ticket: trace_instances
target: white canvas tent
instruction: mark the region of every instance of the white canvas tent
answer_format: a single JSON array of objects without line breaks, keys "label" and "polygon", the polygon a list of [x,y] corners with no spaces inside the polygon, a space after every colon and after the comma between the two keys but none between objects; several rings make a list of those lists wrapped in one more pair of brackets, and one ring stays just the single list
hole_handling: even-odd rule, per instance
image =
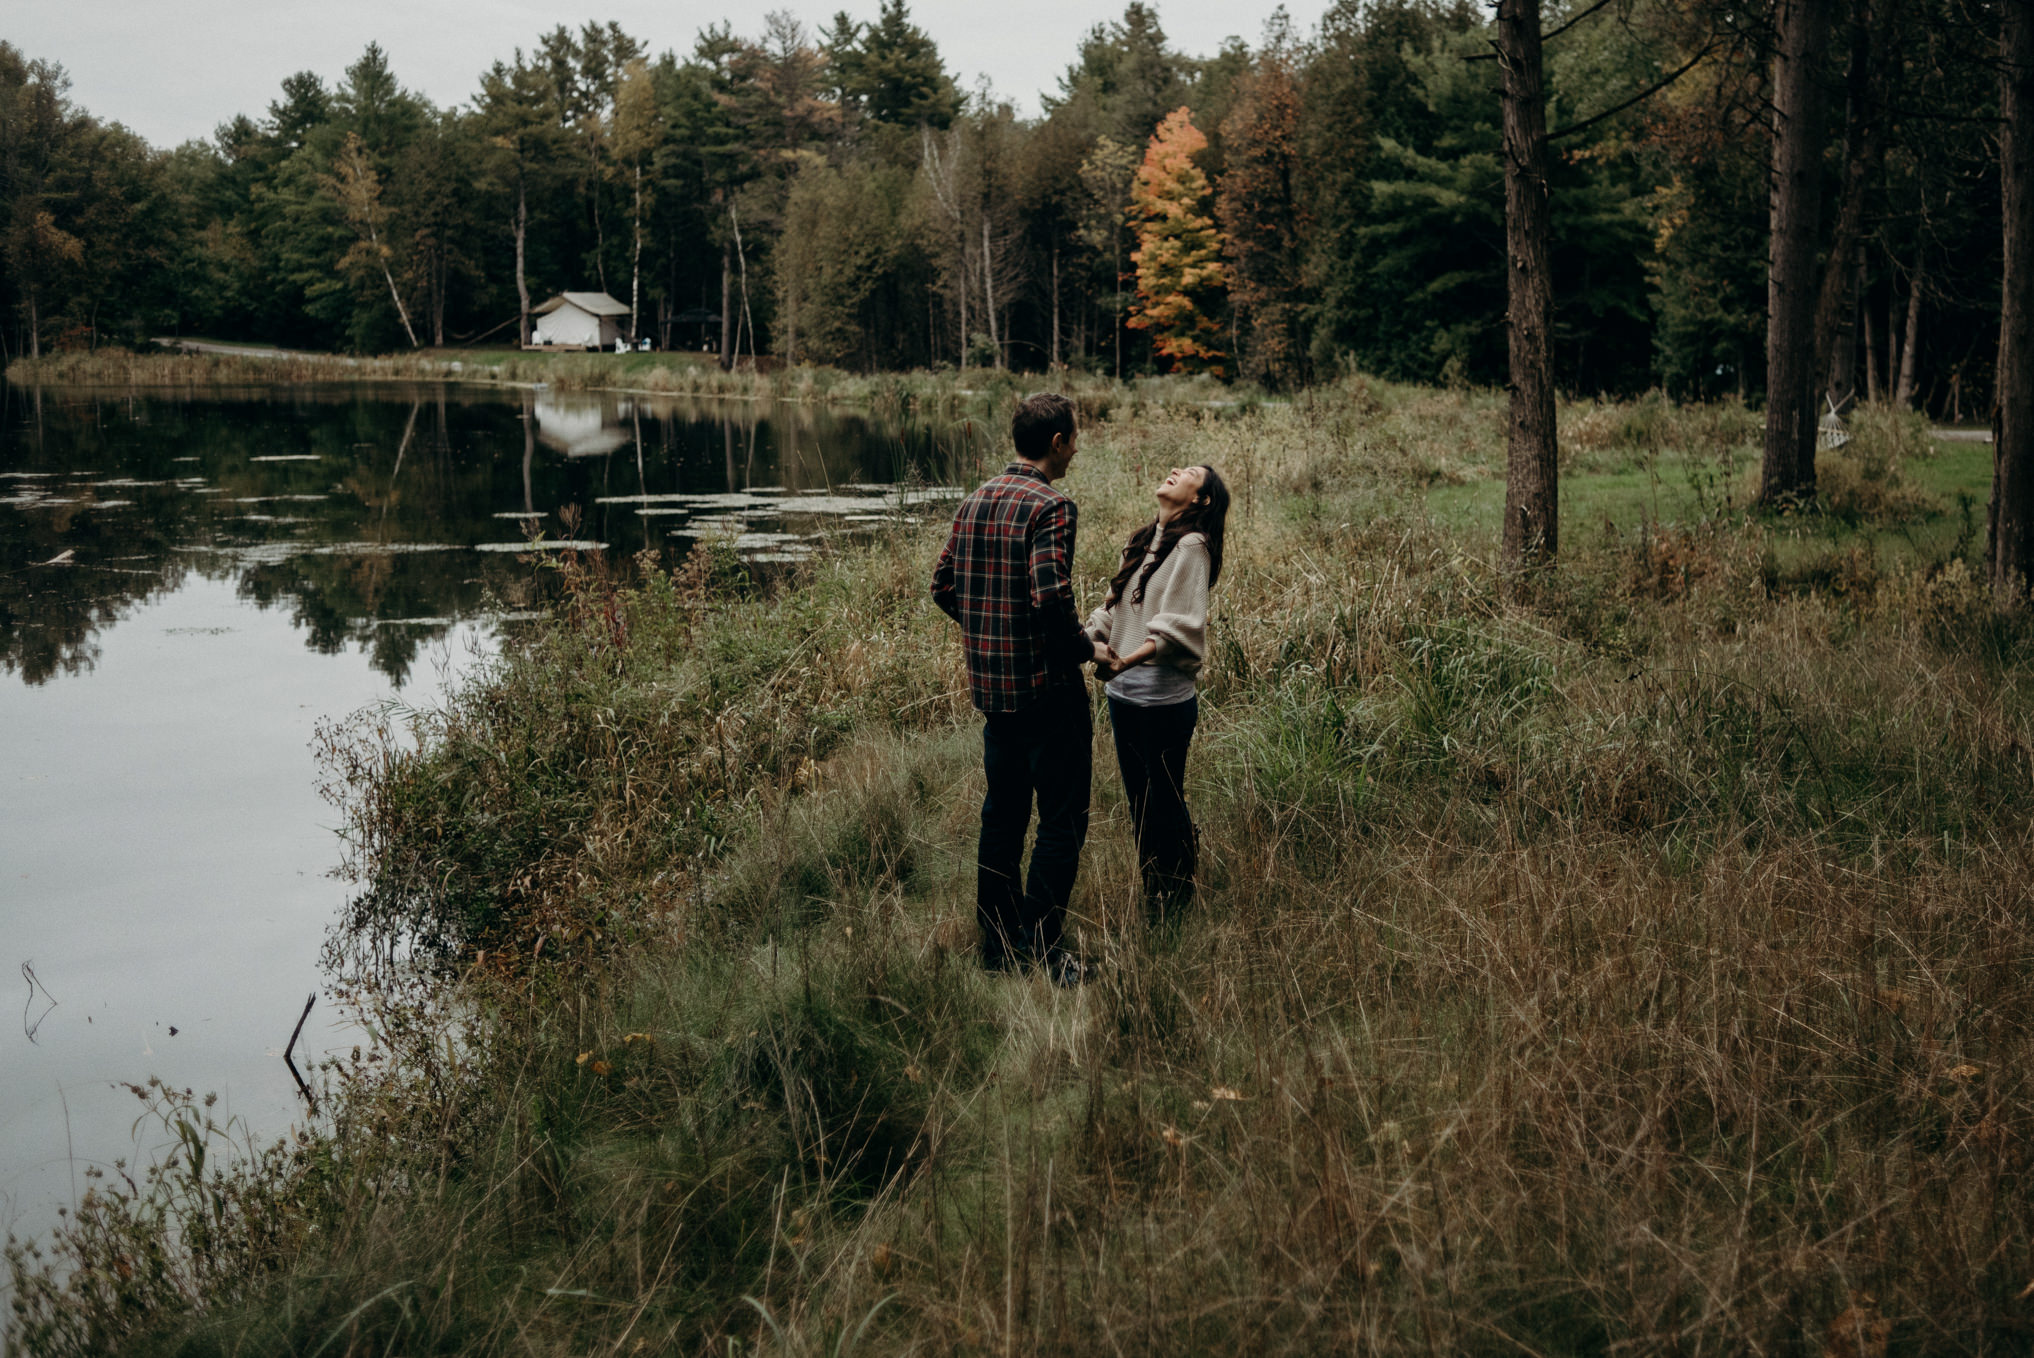
[{"label": "white canvas tent", "polygon": [[564,292],[534,309],[532,314],[538,318],[532,332],[532,345],[583,348],[612,349],[621,333],[620,319],[629,316],[629,307],[603,292]]}]

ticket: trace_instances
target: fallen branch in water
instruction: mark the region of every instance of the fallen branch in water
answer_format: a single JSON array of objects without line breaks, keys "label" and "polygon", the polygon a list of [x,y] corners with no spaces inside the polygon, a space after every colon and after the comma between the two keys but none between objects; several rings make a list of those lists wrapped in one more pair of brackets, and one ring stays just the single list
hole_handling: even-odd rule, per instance
[{"label": "fallen branch in water", "polygon": [[314,1004],[316,996],[314,991],[307,999],[284,1053],[284,1060],[300,1091],[305,1098],[310,1112],[315,1115],[317,1109],[316,1100],[294,1063],[292,1053],[295,1044]]}]

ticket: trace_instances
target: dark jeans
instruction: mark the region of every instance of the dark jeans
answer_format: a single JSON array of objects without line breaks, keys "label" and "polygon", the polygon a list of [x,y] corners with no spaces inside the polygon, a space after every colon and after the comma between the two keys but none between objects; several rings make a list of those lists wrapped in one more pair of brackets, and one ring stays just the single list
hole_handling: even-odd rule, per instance
[{"label": "dark jeans", "polygon": [[1147,911],[1155,920],[1186,906],[1192,898],[1197,860],[1197,834],[1184,798],[1184,775],[1187,753],[1197,722],[1198,698],[1156,707],[1139,706],[1111,698],[1109,707],[1115,746],[1131,814]]},{"label": "dark jeans", "polygon": [[[984,964],[999,967],[1012,957],[1043,958],[1059,947],[1067,908],[1089,822],[1092,740],[1092,723],[1085,686],[1056,689],[1021,711],[985,714],[984,763],[987,783],[978,853],[978,908]],[[1035,795],[1039,824],[1031,858],[1028,890],[1021,889],[1022,849]]]}]

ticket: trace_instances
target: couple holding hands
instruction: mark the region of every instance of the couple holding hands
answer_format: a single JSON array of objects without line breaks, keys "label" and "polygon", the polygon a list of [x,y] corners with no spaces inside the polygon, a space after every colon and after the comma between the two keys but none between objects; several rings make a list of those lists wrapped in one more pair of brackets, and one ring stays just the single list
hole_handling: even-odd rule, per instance
[{"label": "couple holding hands", "polygon": [[[991,971],[1036,964],[1059,984],[1079,984],[1086,968],[1063,944],[1064,918],[1088,828],[1093,731],[1082,665],[1106,682],[1111,725],[1137,846],[1146,912],[1155,920],[1183,907],[1193,894],[1197,837],[1183,795],[1186,756],[1197,721],[1197,676],[1206,652],[1208,596],[1221,571],[1228,490],[1212,467],[1173,468],[1156,490],[1157,515],[1131,535],[1101,606],[1081,624],[1071,581],[1078,508],[1052,484],[1064,477],[1079,449],[1074,407],[1064,396],[1047,392],[1024,399],[1011,422],[1016,460],[962,501],[933,576],[932,597],[961,626],[973,705],[984,715],[985,792],[978,855],[977,903],[983,967]],[[1027,880],[1021,875],[1023,843],[1035,799],[1039,823]]]}]

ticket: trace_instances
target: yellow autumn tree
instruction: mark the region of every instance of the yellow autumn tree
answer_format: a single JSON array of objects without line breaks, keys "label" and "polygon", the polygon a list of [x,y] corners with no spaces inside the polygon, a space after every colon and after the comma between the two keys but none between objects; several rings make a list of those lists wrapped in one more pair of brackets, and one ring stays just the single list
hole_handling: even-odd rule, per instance
[{"label": "yellow autumn tree", "polygon": [[1132,190],[1129,214],[1139,244],[1131,257],[1137,271],[1137,301],[1127,325],[1152,332],[1155,350],[1177,371],[1225,374],[1220,325],[1215,314],[1227,281],[1221,235],[1208,211],[1209,183],[1193,157],[1207,146],[1206,136],[1194,126],[1189,109],[1183,106],[1164,118],[1151,138]]}]

